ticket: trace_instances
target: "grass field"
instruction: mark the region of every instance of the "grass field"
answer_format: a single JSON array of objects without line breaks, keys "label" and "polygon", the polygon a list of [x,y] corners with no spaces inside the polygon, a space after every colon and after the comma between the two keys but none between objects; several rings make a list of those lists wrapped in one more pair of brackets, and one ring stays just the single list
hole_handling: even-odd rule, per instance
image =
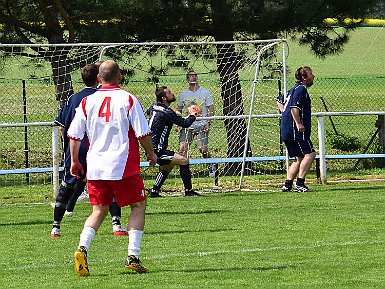
[{"label": "grass field", "polygon": [[[7,288],[177,288],[383,288],[385,280],[385,213],[385,189],[382,183],[348,183],[323,186],[312,185],[313,193],[279,193],[276,187],[268,192],[238,192],[215,194],[206,194],[200,198],[169,197],[148,200],[146,227],[142,245],[141,259],[150,270],[150,274],[140,275],[127,273],[123,265],[127,250],[127,237],[113,237],[108,217],[95,238],[89,252],[89,265],[91,276],[85,279],[75,275],[73,262],[73,253],[76,248],[83,223],[91,209],[87,202],[78,203],[73,218],[64,219],[62,226],[62,238],[53,240],[48,237],[51,228],[52,210],[49,199],[38,203],[25,203],[23,199],[3,199],[4,194],[0,194],[0,288]],[[129,211],[126,207],[123,211],[123,218],[127,217]],[[39,200],[32,196],[30,200]]]},{"label": "grass field", "polygon": [[364,28],[359,28],[350,34],[350,41],[343,47],[342,51],[338,54],[322,58],[316,57],[310,50],[309,46],[301,46],[295,41],[288,39],[289,50],[288,55],[288,63],[291,68],[291,76],[298,66],[308,65],[312,67],[317,78],[334,77],[351,77],[384,76],[383,63],[383,46],[385,42],[385,27],[366,27]]}]

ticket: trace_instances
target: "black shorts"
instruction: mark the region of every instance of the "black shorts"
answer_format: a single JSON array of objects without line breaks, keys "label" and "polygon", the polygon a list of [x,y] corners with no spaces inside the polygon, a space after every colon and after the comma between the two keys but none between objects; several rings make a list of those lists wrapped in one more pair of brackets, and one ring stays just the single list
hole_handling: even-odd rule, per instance
[{"label": "black shorts", "polygon": [[165,165],[169,165],[173,158],[176,152],[168,150],[163,150],[165,151],[157,152],[156,153],[158,158],[157,160],[157,164],[161,166]]},{"label": "black shorts", "polygon": [[284,141],[289,155],[289,157],[304,157],[304,155],[314,153],[315,151],[312,144],[311,140],[287,140],[289,141]]}]

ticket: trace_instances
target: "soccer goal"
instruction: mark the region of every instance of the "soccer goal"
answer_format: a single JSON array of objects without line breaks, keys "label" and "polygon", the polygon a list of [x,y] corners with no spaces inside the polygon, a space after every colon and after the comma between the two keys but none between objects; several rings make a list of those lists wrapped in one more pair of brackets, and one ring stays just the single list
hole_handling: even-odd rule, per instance
[{"label": "soccer goal", "polygon": [[[104,48],[102,58],[120,59],[120,65],[127,75],[126,88],[139,97],[146,108],[154,102],[154,91],[156,86],[163,85],[170,87],[177,97],[188,85],[185,75],[187,71],[196,71],[199,77],[199,85],[209,89],[214,100],[215,116],[208,118],[211,123],[209,135],[209,144],[210,158],[203,158],[194,140],[189,147],[190,162],[193,166],[194,179],[201,180],[202,189],[217,188],[232,189],[242,187],[255,187],[264,183],[267,175],[276,175],[284,171],[285,155],[279,140],[279,122],[275,98],[280,91],[286,91],[285,40],[278,39],[262,41],[158,43],[146,43],[138,45],[112,45]],[[171,149],[178,151],[178,134],[175,133],[170,141]],[[213,177],[209,167],[214,163],[216,171]],[[212,178],[211,183],[206,183],[207,178]]]},{"label": "soccer goal", "polygon": [[[60,107],[72,93],[81,89],[80,70],[85,64],[99,60],[114,59],[119,65],[123,74],[122,87],[137,96],[146,110],[155,100],[154,92],[157,86],[167,86],[173,91],[177,99],[182,91],[187,88],[186,73],[193,70],[198,73],[199,85],[208,89],[213,99],[215,110],[215,116],[206,118],[211,122],[208,144],[211,158],[203,158],[194,139],[189,148],[189,155],[194,181],[194,187],[199,190],[221,189],[225,190],[263,187],[272,175],[277,176],[281,175],[285,168],[285,154],[279,139],[279,121],[276,100],[278,93],[286,91],[286,43],[284,39],[216,42],[206,38],[205,41],[193,42],[138,43],[35,45],[0,45],[2,85],[1,96],[9,104],[2,107],[2,123],[22,122],[23,118],[28,120],[46,122],[54,119]],[[16,87],[18,79],[27,81],[25,92],[26,102],[15,101],[13,94],[8,95],[10,86]],[[147,167],[144,158],[142,164],[144,178],[150,180],[156,175],[157,169]],[[178,133],[174,132],[171,136],[169,149],[179,152]],[[0,169],[7,170],[23,168],[25,161],[8,166],[8,162],[0,162]],[[165,190],[178,191],[183,187],[178,181],[178,173],[176,169],[173,189],[165,186]],[[1,142],[0,149],[9,159],[13,158],[6,143]],[[26,107],[26,111],[18,115],[7,110],[12,107],[17,111],[24,111],[18,105]],[[210,173],[211,164],[215,164],[215,174]],[[42,146],[46,148],[48,144],[36,142],[35,146]],[[0,137],[10,131],[0,129]],[[19,136],[25,140],[25,132]],[[47,156],[41,159],[52,158]]]}]

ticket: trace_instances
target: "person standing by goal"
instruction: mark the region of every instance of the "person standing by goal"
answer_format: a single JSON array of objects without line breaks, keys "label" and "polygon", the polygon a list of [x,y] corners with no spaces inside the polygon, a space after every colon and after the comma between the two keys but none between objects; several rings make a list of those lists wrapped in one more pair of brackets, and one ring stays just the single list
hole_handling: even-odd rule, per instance
[{"label": "person standing by goal", "polygon": [[85,172],[78,158],[81,140],[86,132],[90,144],[87,156],[87,176],[89,197],[92,208],[92,212],[85,222],[80,238],[78,248],[74,253],[76,273],[80,276],[88,276],[89,272],[87,260],[87,254],[91,243],[98,229],[108,213],[108,209],[114,198],[120,207],[131,206],[131,214],[128,221],[129,236],[128,249],[128,256],[125,264],[125,268],[141,273],[149,272],[139,261],[140,247],[144,228],[145,218],[146,197],[143,180],[140,175],[140,161],[139,142],[144,149],[151,166],[155,166],[157,159],[152,146],[150,131],[142,106],[137,98],[119,87],[121,76],[119,67],[113,60],[107,60],[100,65],[98,79],[102,83],[102,87],[92,95],[83,99],[77,110],[68,132],[70,140],[71,160],[71,174],[79,179]]},{"label": "person standing by goal", "polygon": [[[315,77],[310,67],[305,66],[297,69],[295,75],[296,83],[290,90],[284,103],[278,100],[278,106],[282,112],[280,130],[281,138],[284,142],[288,152],[289,157],[295,157],[295,161],[289,166],[287,173],[287,178],[282,189],[283,192],[291,191],[304,192],[310,191],[305,184],[305,178],[310,169],[315,156],[315,151],[312,143],[310,139],[311,131],[311,99],[308,92],[308,88],[312,86]],[[293,183],[296,176],[298,176],[296,183],[293,188]]]},{"label": "person standing by goal", "polygon": [[[212,96],[209,90],[203,87],[198,84],[198,73],[191,71],[186,74],[186,79],[189,85],[189,87],[181,92],[179,96],[178,106],[177,110],[182,114],[183,110],[188,113],[188,108],[192,105],[197,105],[199,109],[198,115],[196,116],[207,117],[214,116],[215,110]],[[194,137],[196,137],[197,146],[203,158],[212,158],[208,148],[208,138],[211,122],[208,120],[199,120],[188,128],[182,129],[181,128],[179,138],[180,154],[187,158],[188,154],[188,151]],[[208,167],[210,176],[214,177],[217,168],[215,164],[210,164]]]}]

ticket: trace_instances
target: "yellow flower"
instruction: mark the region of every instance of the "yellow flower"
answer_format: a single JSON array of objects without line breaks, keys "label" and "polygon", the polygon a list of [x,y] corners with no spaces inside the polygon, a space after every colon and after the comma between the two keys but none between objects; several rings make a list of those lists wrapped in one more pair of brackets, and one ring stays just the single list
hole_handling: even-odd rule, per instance
[{"label": "yellow flower", "polygon": [[[369,19],[364,19],[362,26],[379,26],[377,27],[385,26],[385,19],[373,19],[367,18]],[[331,25],[335,25],[337,24],[337,20],[333,18],[326,18],[325,20],[324,18],[324,23]],[[346,18],[345,20],[344,18],[344,23],[348,24],[355,23],[362,21],[362,19],[358,19]]]}]

